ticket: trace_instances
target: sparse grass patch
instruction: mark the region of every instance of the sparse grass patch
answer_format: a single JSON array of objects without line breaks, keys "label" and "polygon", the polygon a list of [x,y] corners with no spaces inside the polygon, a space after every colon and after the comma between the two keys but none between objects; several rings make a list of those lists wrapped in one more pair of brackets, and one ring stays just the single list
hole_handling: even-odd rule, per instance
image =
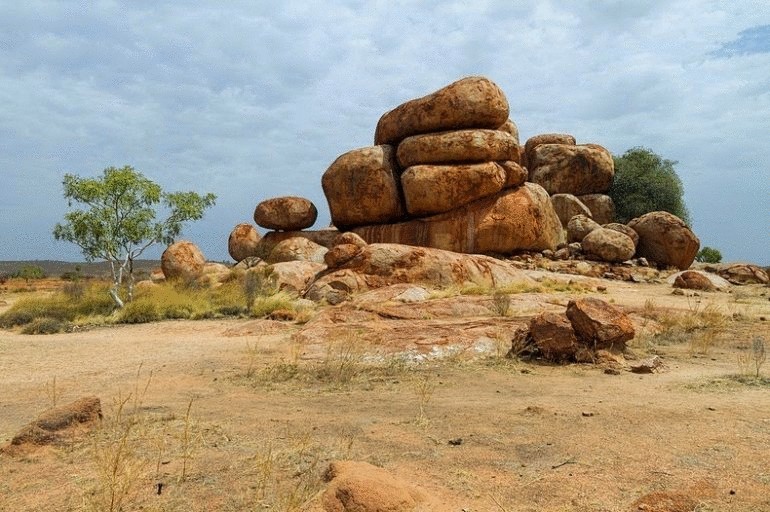
[{"label": "sparse grass patch", "polygon": [[69,322],[65,322],[58,319],[46,317],[39,317],[24,325],[21,331],[24,334],[38,335],[45,334],[54,334],[66,331],[70,326]]},{"label": "sparse grass patch", "polygon": [[644,339],[650,346],[688,343],[691,355],[700,354],[707,354],[718,343],[720,335],[724,332],[730,320],[720,309],[712,304],[701,307],[701,302],[692,302],[688,312],[674,312],[658,308],[653,301],[647,300],[641,313],[643,317],[657,322],[660,328],[658,332]]}]

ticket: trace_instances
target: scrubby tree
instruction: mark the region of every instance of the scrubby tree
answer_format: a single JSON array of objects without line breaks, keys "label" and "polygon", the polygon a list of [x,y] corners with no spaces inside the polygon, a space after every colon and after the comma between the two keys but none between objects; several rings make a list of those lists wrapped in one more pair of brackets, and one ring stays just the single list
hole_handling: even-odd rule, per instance
[{"label": "scrubby tree", "polygon": [[666,211],[675,215],[690,225],[689,213],[683,198],[684,192],[683,185],[674,168],[677,162],[663,158],[647,148],[638,147],[627,150],[621,157],[614,156],[615,170],[614,181],[609,193],[615,204],[617,221],[625,223],[643,214],[654,211]]},{"label": "scrubby tree", "polygon": [[206,209],[214,205],[217,196],[210,193],[203,195],[192,192],[165,193],[160,186],[128,165],[121,168],[107,167],[99,178],[84,178],[66,173],[63,180],[64,194],[70,208],[77,203],[82,209],[75,209],[65,213],[64,222],[56,224],[53,233],[56,240],[64,240],[78,245],[87,261],[104,260],[110,264],[112,279],[111,296],[118,307],[123,307],[123,302],[119,294],[121,286],[127,281],[127,299],[132,300],[134,278],[133,273],[133,263],[145,250],[157,243],[171,244],[181,232],[184,223],[201,219]]},{"label": "scrubby tree", "polygon": [[36,279],[42,279],[46,276],[44,271],[42,267],[35,265],[25,264],[27,265],[22,266],[21,269],[16,272],[16,277],[24,279],[28,287],[31,280]]},{"label": "scrubby tree", "polygon": [[711,247],[705,246],[698,252],[695,259],[699,262],[716,264],[714,263],[720,263],[722,259],[721,251]]}]

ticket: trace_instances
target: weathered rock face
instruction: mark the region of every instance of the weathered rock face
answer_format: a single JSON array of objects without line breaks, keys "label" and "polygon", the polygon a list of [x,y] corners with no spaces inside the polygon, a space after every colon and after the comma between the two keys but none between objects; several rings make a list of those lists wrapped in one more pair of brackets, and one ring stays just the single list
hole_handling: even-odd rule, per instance
[{"label": "weathered rock face", "polygon": [[715,288],[709,279],[709,278],[699,272],[687,270],[678,275],[675,279],[673,286],[676,288],[690,289],[706,291],[713,291]]},{"label": "weathered rock face", "polygon": [[334,269],[339,267],[346,263],[360,253],[365,245],[358,245],[351,243],[342,243],[336,245],[327,252],[324,256],[324,261],[329,269]]},{"label": "weathered rock face", "polygon": [[[276,263],[266,267],[265,271],[269,272],[272,280],[278,290],[299,294],[303,293],[316,278],[319,273],[327,268],[324,264],[311,261],[300,261],[287,261]],[[261,271],[260,269],[249,271]]]},{"label": "weathered rock face", "polygon": [[601,226],[590,218],[583,215],[576,215],[571,218],[567,224],[567,234],[569,243],[576,242],[582,242],[583,238],[592,231],[601,228]]},{"label": "weathered rock face", "polygon": [[519,156],[518,146],[514,138],[508,133],[503,131],[483,129],[468,129],[424,134],[408,137],[399,144],[397,150],[397,160],[401,167],[405,168],[417,165],[432,164],[472,163],[513,160],[518,162]]},{"label": "weathered rock face", "polygon": [[268,199],[258,204],[254,213],[254,220],[258,225],[267,229],[286,231],[300,230],[311,227],[316,221],[318,212],[316,206],[309,200],[301,197],[288,196]]},{"label": "weathered rock face", "polygon": [[565,313],[559,314],[551,312],[544,312],[530,320],[529,331],[533,341],[545,358],[551,361],[562,361],[572,359],[578,348],[578,341],[573,328]]},{"label": "weathered rock face", "polygon": [[755,265],[745,264],[734,264],[719,271],[719,275],[727,280],[731,283],[738,285],[755,284],[768,284],[770,280],[767,273],[761,268]]},{"label": "weathered rock face", "polygon": [[660,211],[648,213],[630,221],[627,225],[639,234],[639,242],[637,248],[637,256],[644,257],[662,266],[672,266],[683,270],[690,267],[700,247],[700,241],[683,221],[671,213]]},{"label": "weathered rock face", "polygon": [[535,250],[554,249],[561,239],[561,225],[547,194],[541,187],[530,182],[516,189],[505,190],[492,197],[482,199],[440,215],[395,224],[359,227],[353,230],[369,243],[394,243],[436,248],[458,252],[478,254],[490,253],[507,254],[521,250]]},{"label": "weathered rock face", "polygon": [[432,507],[423,508],[424,503],[429,500],[428,495],[423,491],[412,484],[396,477],[385,470],[365,462],[351,461],[338,461],[331,464],[325,475],[325,479],[330,482],[321,499],[324,512],[416,512],[426,510],[437,510]]},{"label": "weathered rock face", "polygon": [[474,283],[482,286],[499,287],[519,283],[530,283],[534,282],[520,270],[494,258],[478,255],[464,254],[425,247],[416,247],[407,245],[370,243],[352,258],[338,266],[335,270],[325,274],[317,279],[307,292],[306,297],[315,300],[325,299],[328,293],[335,290],[347,293],[353,293],[400,283],[428,283],[434,286],[447,286]]},{"label": "weathered rock face", "polygon": [[607,348],[622,350],[625,346],[626,341],[633,339],[635,332],[634,327],[629,317],[621,310],[602,300],[588,297],[569,301],[566,313],[578,337],[585,342],[593,343],[595,349]]},{"label": "weathered rock face", "polygon": [[339,230],[332,228],[327,229],[304,231],[274,231],[268,232],[261,238],[256,247],[256,252],[255,256],[266,261],[269,258],[270,254],[277,244],[285,240],[299,237],[304,238],[322,246],[329,248],[333,246],[335,240],[339,234]]},{"label": "weathered rock face", "polygon": [[631,228],[624,224],[616,223],[609,223],[602,226],[602,227],[620,232],[624,234],[630,238],[633,242],[635,248],[638,244],[639,240],[639,235]]},{"label": "weathered rock face", "polygon": [[256,256],[257,244],[260,240],[260,236],[254,226],[248,223],[241,223],[236,226],[230,234],[228,240],[228,251],[231,256],[237,263],[248,257],[252,256]]},{"label": "weathered rock face", "polygon": [[567,226],[570,219],[576,215],[582,215],[589,218],[592,218],[591,211],[575,196],[571,194],[555,194],[550,197],[555,211],[563,226]]},{"label": "weathered rock face", "polygon": [[201,275],[206,261],[204,256],[198,247],[190,241],[178,241],[169,246],[163,253],[161,257],[161,268],[166,279],[195,279]]},{"label": "weathered rock face", "polygon": [[327,248],[303,237],[294,237],[281,241],[275,245],[266,259],[267,263],[274,263],[292,261],[311,261],[317,263],[324,263],[324,255],[328,252]]},{"label": "weathered rock face", "polygon": [[334,246],[344,244],[351,244],[359,247],[363,247],[367,245],[366,241],[365,241],[358,235],[352,232],[346,232],[338,235],[334,240],[333,244]]},{"label": "weathered rock face", "polygon": [[578,198],[590,211],[592,215],[591,216],[596,222],[603,225],[606,224],[613,223],[615,218],[615,208],[613,200],[610,196],[602,194],[589,194],[579,196]]},{"label": "weathered rock face", "polygon": [[611,155],[607,150],[596,145],[588,145],[540,144],[534,150],[532,159],[528,160],[529,168],[529,180],[542,186],[551,194],[566,193],[579,196],[587,194],[602,193],[607,191],[611,185],[614,174],[614,163]]},{"label": "weathered rock face", "polygon": [[576,141],[572,135],[566,134],[548,133],[533,136],[526,141],[524,149],[524,161],[521,163],[526,167],[530,168],[534,161],[534,152],[537,147],[544,144],[550,144],[575,145]]},{"label": "weathered rock face", "polygon": [[395,152],[392,146],[381,145],[349,151],[337,158],[325,172],[322,178],[322,187],[328,201],[333,223],[339,227],[345,227],[398,221],[405,215],[398,184],[399,172],[395,157]]},{"label": "weathered rock face", "polygon": [[502,161],[497,163],[506,171],[506,180],[504,188],[515,188],[521,186],[527,181],[528,175],[528,171],[519,164],[512,161]]},{"label": "weathered rock face", "polygon": [[614,262],[622,262],[631,259],[634,255],[635,251],[635,247],[632,239],[626,235],[618,231],[599,227],[586,235],[581,242],[582,250],[587,256],[592,257],[601,261]]},{"label": "weathered rock face", "polygon": [[418,134],[468,128],[483,128],[496,129],[508,120],[509,107],[506,97],[496,84],[483,77],[467,77],[451,84],[427,96],[409,101],[384,114],[378,122],[375,134],[375,145],[388,144],[395,144],[407,137]]},{"label": "weathered rock face", "polygon": [[504,187],[507,177],[504,168],[494,162],[464,165],[419,165],[408,168],[401,176],[401,180],[407,212],[414,216],[426,216],[445,212],[498,192]]},{"label": "weathered rock face", "polygon": [[508,119],[504,124],[497,128],[498,130],[506,132],[510,134],[514,139],[517,145],[520,145],[519,132],[518,128],[516,124],[512,119]]},{"label": "weathered rock face", "polygon": [[[720,290],[728,290],[731,286],[730,282],[716,274],[698,270],[685,270],[670,275],[665,281],[675,287],[686,287],[691,285],[698,286],[707,286],[703,289]],[[680,278],[683,274],[689,275],[681,279]],[[695,277],[691,274],[696,274],[701,277]],[[708,281],[708,285],[705,284],[704,279]]]}]

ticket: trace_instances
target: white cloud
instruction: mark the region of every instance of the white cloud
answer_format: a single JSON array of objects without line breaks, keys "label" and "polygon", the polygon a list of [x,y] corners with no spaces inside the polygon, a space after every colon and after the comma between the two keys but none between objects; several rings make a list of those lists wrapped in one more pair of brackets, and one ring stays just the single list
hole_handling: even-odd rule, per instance
[{"label": "white cloud", "polygon": [[641,144],[678,163],[697,230],[705,244],[718,246],[727,257],[767,261],[770,158],[760,136],[770,132],[770,53],[756,50],[755,35],[770,23],[770,9],[763,2],[645,1],[512,2],[491,0],[475,2],[301,2],[279,4],[236,2],[182,5],[177,2],[99,2],[86,8],[73,2],[21,2],[5,8],[0,30],[0,171],[6,186],[0,188],[0,259],[79,257],[74,248],[51,244],[50,228],[63,214],[60,186],[62,172],[95,175],[108,165],[133,165],[168,188],[213,191],[220,197],[217,207],[189,232],[212,258],[226,258],[226,237],[233,224],[249,219],[257,201],[287,193],[308,196],[322,209],[322,222],[329,222],[319,178],[325,169],[343,151],[370,144],[378,117],[385,111],[410,98],[424,95],[462,76],[483,73],[499,83],[506,92],[523,137],[547,131],[573,132],[581,141],[602,143],[617,154]]}]

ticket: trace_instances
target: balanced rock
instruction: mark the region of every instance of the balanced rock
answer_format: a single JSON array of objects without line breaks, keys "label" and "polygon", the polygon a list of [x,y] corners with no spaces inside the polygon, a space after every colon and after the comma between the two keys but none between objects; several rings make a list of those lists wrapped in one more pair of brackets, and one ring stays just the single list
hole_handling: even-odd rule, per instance
[{"label": "balanced rock", "polygon": [[582,251],[588,256],[602,261],[619,263],[631,259],[634,255],[635,251],[635,247],[632,239],[625,234],[615,230],[600,227],[590,232],[582,239],[581,244]]},{"label": "balanced rock", "polygon": [[554,250],[561,238],[561,224],[553,209],[548,194],[538,184],[526,183],[515,189],[505,190],[493,196],[481,199],[439,215],[393,224],[357,227],[352,230],[369,243],[393,243],[435,248],[464,253],[481,254],[508,254],[522,250],[541,251],[547,249]]},{"label": "balanced rock", "polygon": [[535,344],[546,359],[552,361],[565,361],[573,358],[578,348],[578,341],[574,330],[567,316],[563,313],[544,312],[530,320],[529,332]]},{"label": "balanced rock", "polygon": [[770,279],[765,271],[761,268],[755,265],[745,264],[733,264],[719,271],[719,275],[727,280],[731,283],[738,285],[755,284],[766,284],[770,283]]},{"label": "balanced rock", "polygon": [[567,226],[570,219],[576,215],[582,215],[589,218],[592,218],[592,214],[588,207],[584,204],[575,196],[571,194],[555,194],[550,197],[555,211],[563,226]]},{"label": "balanced rock", "polygon": [[601,225],[600,225],[587,216],[583,215],[576,215],[571,218],[567,224],[567,234],[568,242],[582,242],[583,238],[593,230],[601,228]]},{"label": "balanced rock", "polygon": [[628,226],[624,224],[616,223],[610,223],[602,225],[603,228],[614,230],[623,233],[629,237],[634,242],[634,247],[638,246],[639,239],[639,235],[633,229]]},{"label": "balanced rock", "polygon": [[710,279],[698,271],[687,270],[680,273],[675,279],[673,285],[676,288],[691,289],[705,291],[713,291],[715,288]]},{"label": "balanced rock", "polygon": [[523,162],[521,163],[526,167],[530,168],[534,160],[534,152],[537,147],[544,144],[551,144],[574,145],[577,143],[573,136],[568,134],[547,133],[533,136],[526,141],[524,148]]},{"label": "balanced rock", "polygon": [[231,256],[237,263],[248,257],[252,256],[256,256],[257,244],[260,239],[260,235],[251,223],[241,223],[236,226],[229,235],[228,242],[228,251]]},{"label": "balanced rock", "polygon": [[401,177],[401,181],[407,210],[411,216],[426,216],[445,212],[498,192],[503,189],[506,181],[506,170],[494,162],[485,163],[462,165],[416,165],[405,170]]},{"label": "balanced rock", "polygon": [[567,193],[580,196],[581,195],[607,192],[612,183],[614,172],[614,164],[611,153],[600,146],[594,145],[541,144],[535,147],[532,157],[528,157],[530,181],[542,185],[550,194]]},{"label": "balanced rock", "polygon": [[179,241],[170,245],[163,253],[161,257],[161,268],[166,279],[194,279],[198,277],[202,274],[206,261],[204,256],[198,247],[190,241]]},{"label": "balanced rock", "polygon": [[346,153],[337,158],[324,173],[322,179],[322,187],[328,202],[333,224],[339,227],[345,227],[392,222],[403,218],[405,211],[401,199],[398,182],[399,173],[393,146],[381,145],[379,146],[357,149]]},{"label": "balanced rock", "polygon": [[585,194],[577,197],[591,212],[591,217],[598,223],[604,225],[604,224],[613,223],[615,218],[615,206],[611,197],[604,194]]},{"label": "balanced rock", "polygon": [[672,266],[683,270],[690,267],[699,249],[700,243],[699,239],[681,219],[670,213],[662,211],[648,213],[632,220],[627,225],[639,234],[639,242],[637,248],[637,256],[646,258],[662,266]]},{"label": "balanced rock", "polygon": [[635,332],[633,324],[628,316],[620,309],[600,299],[588,297],[569,301],[566,313],[577,335],[581,342],[594,349],[610,348],[620,350],[624,349],[626,341],[633,339]]},{"label": "balanced rock", "polygon": [[268,199],[258,204],[254,213],[254,220],[258,225],[267,229],[286,231],[302,230],[310,227],[315,223],[318,214],[316,206],[309,200],[301,197],[288,196]]},{"label": "balanced rock", "polygon": [[509,133],[513,137],[518,147],[520,143],[519,135],[519,131],[517,126],[515,122],[509,119],[504,123],[496,129]]},{"label": "balanced rock", "polygon": [[308,239],[303,237],[294,237],[281,241],[275,245],[266,259],[267,263],[274,263],[292,261],[309,261],[317,263],[324,263],[324,255],[328,252],[327,248]]},{"label": "balanced rock", "polygon": [[377,124],[375,135],[375,145],[388,144],[395,144],[407,137],[418,134],[469,128],[483,128],[496,129],[508,120],[509,108],[508,101],[500,88],[485,77],[467,77],[453,83],[427,96],[409,101],[384,114]]},{"label": "balanced rock", "polygon": [[416,165],[429,164],[440,164],[484,162],[514,160],[518,162],[519,156],[518,145],[511,134],[504,131],[484,129],[468,129],[416,135],[406,138],[397,146],[397,162],[404,168]]}]

